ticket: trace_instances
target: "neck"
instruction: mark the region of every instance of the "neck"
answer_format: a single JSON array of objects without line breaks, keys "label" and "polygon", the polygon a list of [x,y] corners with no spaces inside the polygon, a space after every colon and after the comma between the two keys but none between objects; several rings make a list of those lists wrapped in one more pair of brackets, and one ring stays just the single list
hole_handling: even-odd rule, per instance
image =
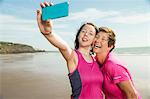
[{"label": "neck", "polygon": [[104,64],[105,61],[109,52],[105,52],[107,53],[96,53],[96,56],[98,61],[101,65]]},{"label": "neck", "polygon": [[80,51],[83,55],[87,56],[90,55],[90,47],[86,47],[86,48],[79,47],[78,51]]}]

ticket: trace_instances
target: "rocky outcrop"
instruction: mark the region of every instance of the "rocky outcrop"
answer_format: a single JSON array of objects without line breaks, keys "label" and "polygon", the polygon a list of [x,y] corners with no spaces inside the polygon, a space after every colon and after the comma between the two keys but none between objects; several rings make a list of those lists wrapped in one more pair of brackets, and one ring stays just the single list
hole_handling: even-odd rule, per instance
[{"label": "rocky outcrop", "polygon": [[40,52],[44,52],[44,50],[36,50],[31,46],[23,44],[14,43],[8,42],[0,42],[0,54],[4,54],[17,53],[29,53]]}]

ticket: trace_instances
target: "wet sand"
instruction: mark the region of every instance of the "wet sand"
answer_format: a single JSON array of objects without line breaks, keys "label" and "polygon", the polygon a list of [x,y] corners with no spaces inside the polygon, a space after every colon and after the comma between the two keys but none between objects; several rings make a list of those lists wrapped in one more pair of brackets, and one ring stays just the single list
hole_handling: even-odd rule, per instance
[{"label": "wet sand", "polygon": [[[0,98],[1,99],[70,99],[70,97],[71,91],[69,81],[67,75],[62,76],[58,75],[50,75],[45,73],[41,74],[37,73],[32,73],[29,71],[22,71],[10,70],[6,70],[2,72],[1,84],[2,86],[2,91],[0,91],[1,95],[3,95],[3,98]],[[140,80],[136,80],[136,86],[139,91],[143,97],[143,99],[150,99],[150,94],[149,96],[150,91],[149,88],[150,90],[149,82],[147,81],[144,82]],[[145,84],[145,88],[144,86]]]},{"label": "wet sand", "polygon": [[1,63],[0,68],[2,69],[1,74],[1,88],[0,95],[1,95],[0,99],[70,99],[71,90],[67,74],[68,74],[67,69],[67,68],[64,61],[61,56],[57,53],[52,54],[42,53],[34,54],[31,53],[27,54],[12,54],[4,55],[0,56]]},{"label": "wet sand", "polygon": [[[71,89],[69,81],[67,74],[67,68],[65,63],[62,57],[58,57],[58,54],[54,53],[56,54],[25,54],[11,55],[7,55],[0,57],[0,61],[1,59],[2,61],[0,68],[1,70],[0,77],[1,75],[0,84],[0,95],[0,99],[70,99]],[[148,79],[143,80],[143,78],[137,78],[139,79],[135,79],[135,84],[141,95],[142,95],[143,99],[150,99],[150,86],[149,84],[150,80]],[[142,77],[146,77],[146,74],[145,76]],[[57,56],[57,61],[56,59]]]},{"label": "wet sand", "polygon": [[69,99],[71,90],[70,90],[69,86],[70,88],[69,82],[67,76],[63,75],[65,76],[54,75],[50,75],[46,73],[32,73],[29,71],[24,71],[22,70],[18,71],[13,68],[13,70],[9,70],[7,69],[3,70],[2,75],[2,80],[1,78],[2,84],[2,91],[3,99]]}]

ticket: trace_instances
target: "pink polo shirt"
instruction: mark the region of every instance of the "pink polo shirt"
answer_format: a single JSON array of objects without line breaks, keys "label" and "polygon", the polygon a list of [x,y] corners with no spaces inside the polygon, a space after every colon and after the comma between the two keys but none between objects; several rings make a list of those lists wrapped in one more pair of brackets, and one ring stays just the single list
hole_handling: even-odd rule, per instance
[{"label": "pink polo shirt", "polygon": [[[128,69],[124,67],[125,65],[111,53],[109,53],[102,68],[101,67],[102,71],[102,72],[104,76],[104,83],[103,85],[104,93],[106,97],[106,99],[127,99],[125,93],[121,91],[121,90],[117,85],[117,83],[119,83],[123,81],[131,80],[132,81],[131,75],[130,74],[128,70],[126,70]],[[140,99],[141,99],[140,95],[139,98]]]}]

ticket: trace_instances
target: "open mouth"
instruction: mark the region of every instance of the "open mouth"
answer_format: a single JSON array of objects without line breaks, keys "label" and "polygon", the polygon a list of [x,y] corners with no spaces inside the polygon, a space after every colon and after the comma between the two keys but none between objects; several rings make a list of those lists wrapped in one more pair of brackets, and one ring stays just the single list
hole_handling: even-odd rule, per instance
[{"label": "open mouth", "polygon": [[87,42],[89,40],[86,38],[82,38],[82,41]]},{"label": "open mouth", "polygon": [[94,48],[101,48],[101,46],[97,44],[96,45],[95,43]]}]

